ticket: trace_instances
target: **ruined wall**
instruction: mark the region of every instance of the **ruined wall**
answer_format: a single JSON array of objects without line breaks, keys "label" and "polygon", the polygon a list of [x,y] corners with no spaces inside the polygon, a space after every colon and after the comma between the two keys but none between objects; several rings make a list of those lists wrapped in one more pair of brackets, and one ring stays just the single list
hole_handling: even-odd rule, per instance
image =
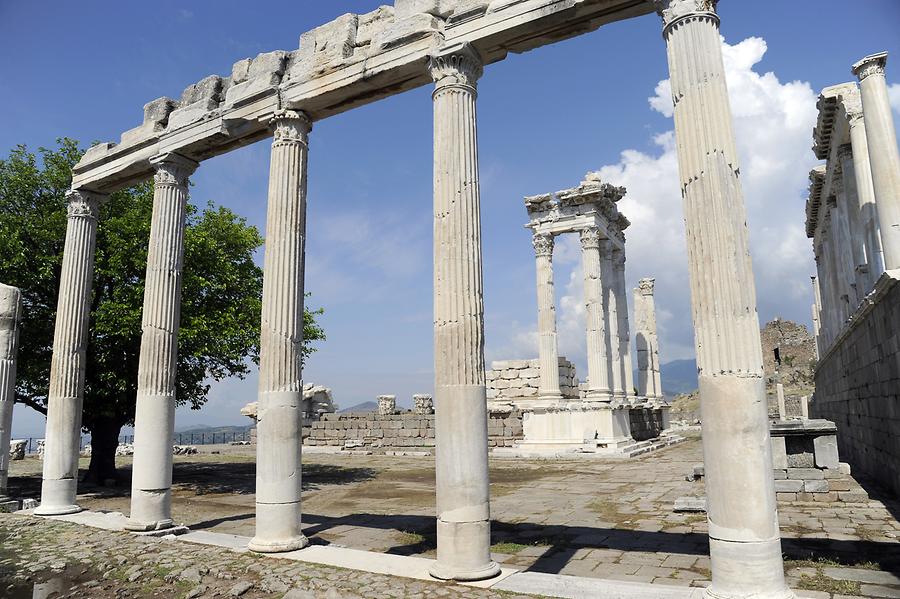
[{"label": "ruined wall", "polygon": [[[493,403],[502,403],[510,400],[537,399],[539,384],[539,358],[530,360],[511,360],[495,361],[491,363],[491,369],[486,372],[487,399]],[[574,364],[563,357],[559,357],[559,368],[560,390],[564,398],[578,399],[579,395],[578,383]]]},{"label": "ruined wall", "polygon": [[[323,413],[320,420],[303,429],[303,445],[364,450],[380,453],[391,451],[433,451],[435,444],[434,414],[420,414],[413,412],[383,415],[376,413]],[[522,440],[522,415],[517,409],[499,412],[491,412],[488,423],[489,447],[510,447],[517,440]]]},{"label": "ruined wall", "polygon": [[900,284],[900,269],[884,272],[873,291],[829,349],[821,358],[815,375],[816,391],[810,406],[811,416],[831,420],[837,425],[837,436],[841,458],[851,464],[855,473],[863,472],[900,494]]}]

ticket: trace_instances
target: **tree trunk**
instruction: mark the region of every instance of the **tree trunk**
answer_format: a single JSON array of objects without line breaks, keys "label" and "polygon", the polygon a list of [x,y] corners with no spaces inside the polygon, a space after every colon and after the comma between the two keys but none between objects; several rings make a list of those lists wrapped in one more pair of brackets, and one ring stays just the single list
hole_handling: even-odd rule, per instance
[{"label": "tree trunk", "polygon": [[91,436],[91,459],[84,481],[100,485],[110,479],[116,480],[118,478],[116,473],[115,456],[121,425],[115,418],[101,416],[95,418],[90,428]]}]

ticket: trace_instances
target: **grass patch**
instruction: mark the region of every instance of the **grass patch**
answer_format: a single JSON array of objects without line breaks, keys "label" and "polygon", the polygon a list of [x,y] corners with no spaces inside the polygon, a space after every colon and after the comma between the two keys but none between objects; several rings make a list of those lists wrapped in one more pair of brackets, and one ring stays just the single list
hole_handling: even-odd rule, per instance
[{"label": "grass patch", "polygon": [[615,503],[604,499],[596,499],[587,505],[587,508],[599,515],[602,520],[614,523],[618,529],[634,529],[637,525],[634,521],[635,519],[633,515],[625,514],[621,513]]},{"label": "grass patch", "polygon": [[413,545],[422,543],[426,541],[426,537],[420,533],[407,531],[400,531],[398,534],[400,543],[404,545]]},{"label": "grass patch", "polygon": [[803,573],[798,583],[798,588],[804,590],[816,591],[853,596],[861,596],[861,584],[857,581],[836,580],[825,576],[820,569],[815,577]]},{"label": "grass patch", "polygon": [[491,551],[495,553],[506,554],[515,554],[530,546],[529,545],[513,542],[500,542],[491,546]]}]

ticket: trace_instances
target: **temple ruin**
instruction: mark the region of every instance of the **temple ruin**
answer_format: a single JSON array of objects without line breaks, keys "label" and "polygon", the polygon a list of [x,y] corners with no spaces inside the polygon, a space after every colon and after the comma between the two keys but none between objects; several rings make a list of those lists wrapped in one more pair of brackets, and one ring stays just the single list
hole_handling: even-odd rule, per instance
[{"label": "temple ruin", "polygon": [[[301,405],[303,392],[300,353],[303,308],[307,170],[310,135],[316,121],[419,86],[434,84],[434,306],[437,559],[430,572],[436,578],[463,581],[491,578],[501,571],[491,558],[488,448],[477,126],[477,85],[486,67],[508,56],[601,28],[606,23],[658,12],[668,55],[689,260],[690,283],[701,396],[712,579],[708,597],[792,597],[783,573],[755,291],[739,166],[725,80],[715,0],[400,0],[365,15],[348,14],[302,35],[298,50],[270,52],[237,62],[228,76],[213,75],[187,87],[179,100],[161,98],[145,105],[143,124],[123,133],[119,141],[94,145],[74,168],[53,352],[40,516],[75,513],[79,437],[97,218],[108,193],[153,177],[154,205],[148,257],[134,452],[134,473],[128,529],[144,531],[171,527],[172,440],[183,235],[189,176],[208,158],[272,137],[262,316],[256,494],[256,534],[248,547],[259,552],[289,552],[309,543],[301,531]],[[613,416],[609,423],[619,426],[631,388],[628,343],[606,343],[607,331],[627,331],[622,315],[626,291],[618,273],[622,247],[617,221],[596,219],[579,230],[585,257],[586,292],[590,294],[588,391],[583,409],[592,416]],[[897,177],[885,173],[870,150],[886,267],[896,268],[897,247],[884,232],[900,235],[896,220],[882,215],[882,204],[897,207]],[[551,345],[550,308],[542,300],[541,400],[552,404],[562,396]],[[539,264],[554,225],[541,223],[535,230]],[[892,140],[893,130],[877,138],[866,123],[870,146]],[[863,80],[863,105],[869,111],[869,85]],[[886,101],[881,101],[880,118],[891,118]],[[609,317],[605,321],[601,307],[605,293]],[[600,185],[599,194],[618,193]]]},{"label": "temple ruin", "polygon": [[837,439],[841,453],[853,467],[900,493],[900,451],[895,440],[900,437],[900,419],[897,415],[897,332],[900,328],[900,199],[900,159],[885,77],[887,54],[883,52],[865,57],[851,67],[858,80],[825,88],[819,96],[817,124],[813,133],[815,157],[826,162],[810,171],[810,189],[806,209],[806,234],[812,239],[817,271],[813,279],[815,303],[812,308],[819,362],[815,374],[816,391],[809,409],[813,415],[833,421],[837,426]]}]

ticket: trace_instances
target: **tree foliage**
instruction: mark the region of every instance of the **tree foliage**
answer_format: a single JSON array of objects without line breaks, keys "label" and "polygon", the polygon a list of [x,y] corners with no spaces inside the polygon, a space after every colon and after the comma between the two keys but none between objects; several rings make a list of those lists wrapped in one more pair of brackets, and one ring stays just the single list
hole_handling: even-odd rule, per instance
[{"label": "tree foliage", "polygon": [[[202,211],[188,205],[177,379],[177,402],[198,409],[205,403],[210,381],[235,376],[243,378],[251,369],[249,361],[258,362],[262,272],[253,259],[263,240],[257,229],[228,209],[209,204]],[[56,149],[39,149],[39,157],[20,145],[0,162],[0,281],[22,289],[24,310],[20,339],[16,399],[45,414],[58,290],[67,217],[65,194],[71,183],[71,169],[82,153],[74,139],[60,139]],[[90,337],[87,354],[83,425],[94,436],[95,453],[101,437],[113,445],[121,427],[134,421],[144,284],[153,195],[152,183],[146,182],[110,195],[100,212],[91,307]],[[315,317],[321,310],[304,313],[304,358],[314,351],[313,342],[326,338]]]}]

